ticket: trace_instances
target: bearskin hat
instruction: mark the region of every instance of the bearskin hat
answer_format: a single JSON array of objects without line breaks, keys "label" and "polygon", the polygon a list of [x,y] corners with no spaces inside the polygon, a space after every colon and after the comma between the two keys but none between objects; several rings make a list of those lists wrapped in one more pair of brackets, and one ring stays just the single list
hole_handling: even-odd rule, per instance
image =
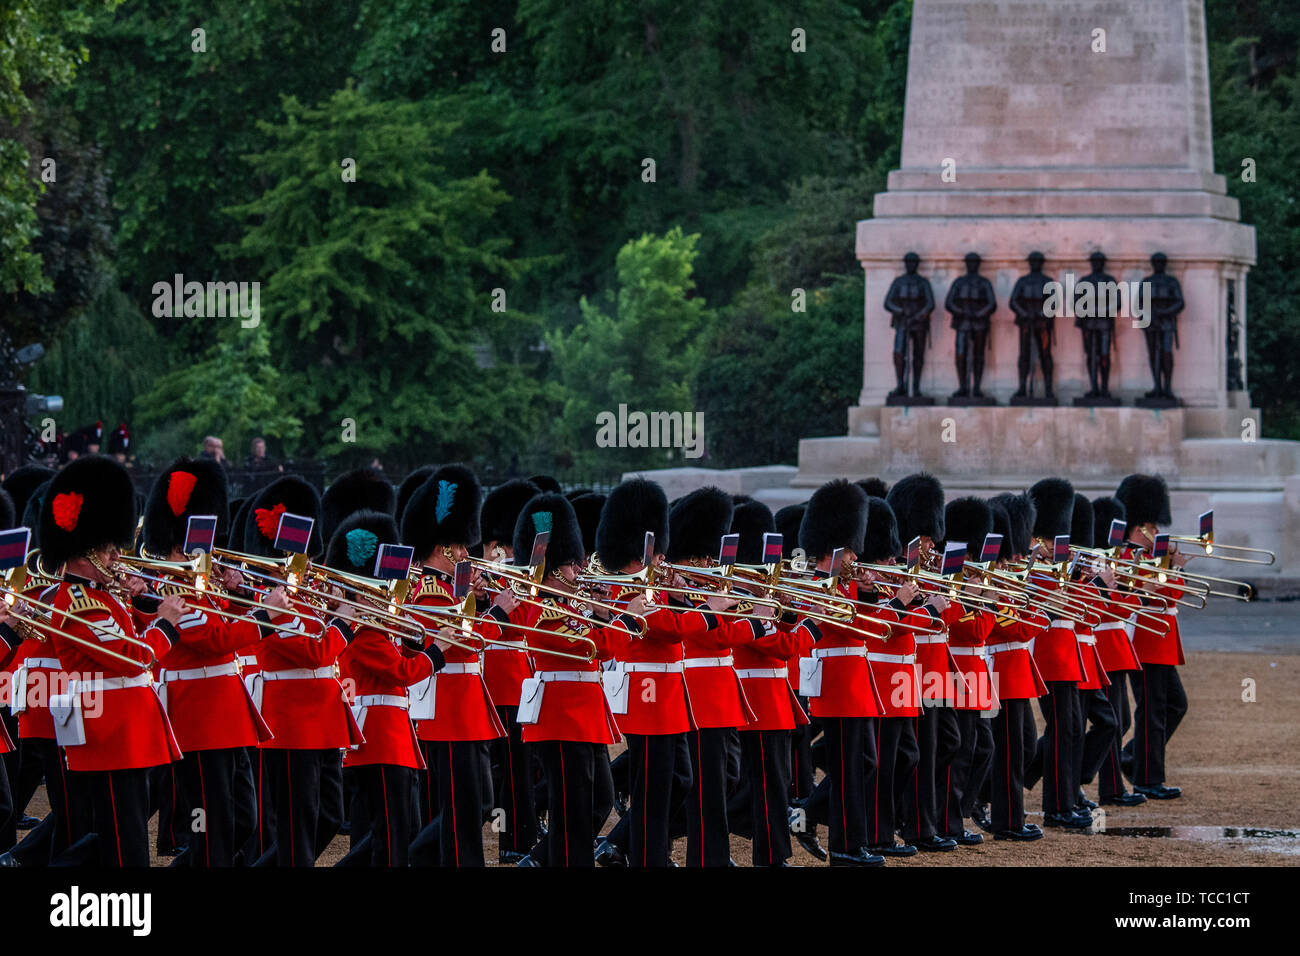
[{"label": "bearskin hat", "polygon": [[861,560],[870,563],[884,563],[888,558],[901,556],[903,549],[899,534],[897,520],[892,509],[884,497],[876,496],[868,496],[868,507],[867,526],[862,546],[858,553]]},{"label": "bearskin hat", "polygon": [[946,536],[944,542],[965,542],[968,559],[979,561],[985,537],[993,531],[994,515],[987,502],[980,498],[967,496],[953,500],[946,505],[944,515]]},{"label": "bearskin hat", "polygon": [[898,523],[900,539],[907,542],[918,536],[925,536],[937,542],[945,539],[944,512],[944,494],[942,486],[938,479],[927,473],[921,472],[903,478],[891,487],[886,498],[894,512]]},{"label": "bearskin hat", "polygon": [[0,530],[8,530],[15,527],[17,519],[13,500],[7,492],[0,488]]},{"label": "bearskin hat", "polygon": [[250,554],[267,557],[280,557],[273,544],[281,513],[287,512],[315,519],[307,550],[309,556],[318,556],[323,549],[319,517],[320,509],[320,498],[314,487],[298,475],[286,475],[277,479],[252,497],[247,504],[243,528],[242,550]]},{"label": "bearskin hat", "polygon": [[573,489],[565,493],[565,497],[571,502],[580,497],[587,494],[593,494],[595,493],[594,489],[582,487]]},{"label": "bearskin hat", "polygon": [[324,563],[329,567],[339,571],[366,576],[373,576],[376,557],[380,544],[396,544],[399,539],[396,523],[392,515],[386,512],[363,509],[351,513],[337,526],[329,542]]},{"label": "bearskin hat", "polygon": [[1124,478],[1114,495],[1126,508],[1126,519],[1129,529],[1146,524],[1167,525],[1172,523],[1169,494],[1164,478],[1158,475],[1132,474]]},{"label": "bearskin hat", "polygon": [[606,501],[606,495],[591,492],[570,499],[582,534],[584,551],[589,555],[596,552],[596,534],[600,519],[601,513]]},{"label": "bearskin hat", "polygon": [[124,549],[132,546],[136,524],[134,487],[124,467],[109,456],[87,455],[74,460],[52,478],[40,506],[39,525],[43,560],[47,567],[57,568],[72,558],[111,544]]},{"label": "bearskin hat", "polygon": [[870,497],[886,498],[888,493],[888,486],[881,478],[872,476],[854,482]]},{"label": "bearskin hat", "polygon": [[1037,515],[1037,508],[1032,497],[1027,493],[1014,494],[1004,493],[994,497],[991,501],[1005,508],[1010,518],[1012,534],[1010,540],[1013,555],[1023,556],[1028,555],[1032,547],[1033,530]]},{"label": "bearskin hat", "polygon": [[422,561],[439,546],[458,544],[471,547],[481,541],[479,520],[481,492],[479,483],[473,472],[465,465],[446,465],[435,470],[424,483],[412,493],[402,517],[401,532],[402,542],[415,548],[415,560]]},{"label": "bearskin hat", "polygon": [[657,483],[644,478],[635,478],[623,482],[611,491],[602,510],[596,533],[596,551],[603,566],[610,572],[619,573],[624,568],[643,557],[645,532],[654,532],[656,552],[666,554],[669,546],[669,510],[666,495]]},{"label": "bearskin hat", "polygon": [[183,457],[171,462],[155,481],[144,507],[143,548],[153,556],[167,558],[173,549],[183,546],[188,520],[192,515],[217,515],[217,535],[226,533],[228,521],[227,485],[225,471],[217,461]]},{"label": "bearskin hat", "polygon": [[691,492],[680,499],[670,508],[669,523],[670,544],[666,554],[670,561],[682,561],[699,558],[716,558],[719,552],[721,537],[730,530],[734,508],[730,494],[715,487],[704,487]]},{"label": "bearskin hat", "polygon": [[402,481],[398,487],[394,514],[399,526],[404,516],[406,506],[415,490],[419,487],[430,477],[436,468],[432,465],[424,465],[410,472]]},{"label": "bearskin hat", "polygon": [[734,507],[730,529],[730,533],[740,534],[736,559],[739,564],[757,565],[763,563],[763,534],[777,531],[772,511],[764,504],[747,496],[738,496],[746,499],[739,502],[733,501]]},{"label": "bearskin hat", "polygon": [[230,527],[226,545],[229,550],[241,552],[245,551],[244,542],[244,532],[247,515],[256,496],[254,493],[239,500],[237,506],[232,502]]},{"label": "bearskin hat", "polygon": [[794,552],[799,546],[799,531],[807,506],[807,502],[799,504],[784,506],[775,513],[774,518],[777,532],[782,534],[783,558],[788,559],[792,557]]},{"label": "bearskin hat", "polygon": [[485,542],[496,541],[505,544],[513,541],[513,535],[518,516],[530,499],[540,493],[541,489],[530,481],[519,479],[512,479],[496,487],[485,496],[480,513],[481,538]]},{"label": "bearskin hat", "polygon": [[1011,559],[1014,555],[1014,540],[1015,536],[1009,511],[998,499],[994,498],[988,501],[993,519],[993,532],[1002,536],[997,560],[1006,561]]},{"label": "bearskin hat", "polygon": [[335,531],[348,515],[362,510],[393,514],[395,506],[396,493],[392,485],[378,470],[366,467],[352,470],[335,478],[326,489],[321,498],[321,516],[320,520],[323,539],[330,542]]},{"label": "bearskin hat", "polygon": [[9,494],[13,501],[15,516],[19,518],[25,513],[28,499],[36,489],[54,477],[55,470],[39,465],[25,465],[16,469],[6,477],[1,487]]},{"label": "bearskin hat", "polygon": [[22,514],[18,521],[18,525],[28,527],[31,531],[31,538],[30,547],[34,549],[39,547],[40,533],[40,514],[42,505],[48,492],[50,479],[48,479],[31,491]]},{"label": "bearskin hat", "polygon": [[1103,548],[1109,547],[1109,532],[1111,524],[1115,519],[1126,520],[1126,508],[1117,498],[1110,496],[1100,496],[1091,502],[1094,526],[1093,539],[1094,547]]},{"label": "bearskin hat", "polygon": [[1075,492],[1070,529],[1070,543],[1076,547],[1085,548],[1090,548],[1094,546],[1094,515],[1092,505],[1088,498],[1080,493]]},{"label": "bearskin hat", "polygon": [[813,561],[833,553],[838,547],[856,551],[862,544],[867,530],[867,497],[860,487],[844,479],[836,479],[821,486],[810,498],[799,531],[798,544]]},{"label": "bearskin hat", "polygon": [[552,476],[543,474],[539,474],[529,477],[527,480],[544,492],[558,494],[562,494],[562,488],[558,480]]},{"label": "bearskin hat", "polygon": [[1032,531],[1033,536],[1045,540],[1050,540],[1059,535],[1068,535],[1070,531],[1075,492],[1072,485],[1068,480],[1060,478],[1045,478],[1034,484],[1029,491],[1029,495],[1034,501],[1037,512]]},{"label": "bearskin hat", "polygon": [[531,550],[536,533],[550,532],[545,559],[547,569],[554,569],[569,563],[583,564],[586,559],[581,530],[572,504],[560,493],[550,492],[537,495],[530,499],[519,513],[512,537],[514,552],[519,560],[526,560]]}]

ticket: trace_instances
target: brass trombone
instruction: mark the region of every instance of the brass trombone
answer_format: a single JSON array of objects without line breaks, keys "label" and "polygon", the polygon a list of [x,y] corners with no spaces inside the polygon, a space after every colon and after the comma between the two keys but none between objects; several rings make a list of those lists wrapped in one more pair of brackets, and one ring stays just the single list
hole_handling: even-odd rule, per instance
[{"label": "brass trombone", "polygon": [[[1170,541],[1182,542],[1199,545],[1204,550],[1200,553],[1191,553],[1191,557],[1203,557],[1232,562],[1266,565],[1273,565],[1277,559],[1275,553],[1266,549],[1216,543],[1212,531],[1205,536],[1170,535]],[[1254,554],[1267,555],[1267,560],[1219,553],[1223,551],[1238,552],[1245,554]]]}]

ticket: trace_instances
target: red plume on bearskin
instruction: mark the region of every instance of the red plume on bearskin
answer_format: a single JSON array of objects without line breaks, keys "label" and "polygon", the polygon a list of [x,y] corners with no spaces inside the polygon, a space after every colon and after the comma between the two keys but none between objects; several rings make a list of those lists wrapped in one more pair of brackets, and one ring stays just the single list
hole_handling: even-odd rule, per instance
[{"label": "red plume on bearskin", "polygon": [[168,477],[167,498],[168,505],[173,515],[178,516],[185,512],[191,495],[197,483],[197,477],[189,472],[177,470],[171,472]]},{"label": "red plume on bearskin", "polygon": [[84,501],[83,495],[73,492],[66,492],[55,495],[52,501],[51,506],[54,521],[58,527],[67,532],[72,532],[76,527]]},{"label": "red plume on bearskin", "polygon": [[109,456],[86,455],[70,463],[53,477],[41,505],[38,523],[40,544],[46,566],[56,568],[70,559],[105,546],[130,547],[135,533],[135,491],[128,471]]}]

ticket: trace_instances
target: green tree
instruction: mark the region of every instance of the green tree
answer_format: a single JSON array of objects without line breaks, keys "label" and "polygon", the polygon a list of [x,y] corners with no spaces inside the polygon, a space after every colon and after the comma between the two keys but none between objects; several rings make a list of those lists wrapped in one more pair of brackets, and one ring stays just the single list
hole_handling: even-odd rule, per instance
[{"label": "green tree", "polygon": [[[224,251],[239,258],[241,274],[260,278],[262,311],[284,406],[303,421],[306,449],[328,455],[388,452],[437,459],[472,456],[485,431],[502,443],[527,444],[539,413],[512,419],[503,410],[527,405],[527,395],[497,395],[502,384],[527,390],[532,380],[483,368],[496,362],[491,339],[508,322],[523,338],[539,338],[529,317],[517,310],[494,314],[492,307],[525,265],[507,256],[510,241],[493,233],[493,213],[508,199],[486,172],[457,180],[447,175],[438,160],[450,127],[422,103],[371,101],[350,84],[317,109],[286,98],[283,122],[258,124],[271,145],[247,158],[256,175],[269,186],[258,199],[228,210],[247,227],[240,242]],[[355,159],[355,181],[348,181],[342,159]],[[355,438],[342,430],[345,418],[355,423]]]},{"label": "green tree", "polygon": [[697,237],[675,227],[661,237],[646,234],[625,244],[616,258],[618,288],[590,301],[585,297],[580,301],[581,323],[569,333],[553,332],[547,340],[553,352],[554,374],[564,396],[557,431],[559,446],[577,466],[608,472],[681,463],[681,451],[657,449],[601,448],[596,446],[596,416],[603,411],[617,414],[622,403],[631,411],[691,412],[690,387],[698,362],[697,341],[715,317],[703,299],[693,295]]}]

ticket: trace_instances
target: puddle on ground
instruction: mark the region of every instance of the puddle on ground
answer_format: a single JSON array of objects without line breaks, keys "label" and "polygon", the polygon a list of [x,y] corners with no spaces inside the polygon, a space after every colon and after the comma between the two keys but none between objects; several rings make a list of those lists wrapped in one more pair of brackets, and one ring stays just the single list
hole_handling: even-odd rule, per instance
[{"label": "puddle on ground", "polygon": [[1251,827],[1186,826],[1146,826],[1096,827],[1092,832],[1098,835],[1143,838],[1164,838],[1209,843],[1221,843],[1240,840],[1249,841],[1246,845],[1253,849],[1300,856],[1300,830]]}]

